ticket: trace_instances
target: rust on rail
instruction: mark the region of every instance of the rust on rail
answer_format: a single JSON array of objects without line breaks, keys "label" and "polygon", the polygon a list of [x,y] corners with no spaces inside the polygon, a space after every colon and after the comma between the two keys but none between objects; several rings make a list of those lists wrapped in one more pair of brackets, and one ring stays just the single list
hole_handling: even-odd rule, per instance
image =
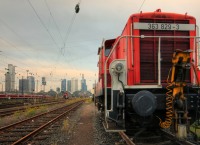
[{"label": "rust on rail", "polygon": [[124,132],[120,131],[119,133],[122,138],[123,138],[127,145],[135,145],[131,140]]}]

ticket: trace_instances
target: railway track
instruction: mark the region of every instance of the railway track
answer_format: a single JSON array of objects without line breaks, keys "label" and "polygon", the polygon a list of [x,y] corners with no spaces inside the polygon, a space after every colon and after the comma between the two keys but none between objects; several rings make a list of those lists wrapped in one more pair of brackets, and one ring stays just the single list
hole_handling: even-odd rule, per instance
[{"label": "railway track", "polygon": [[32,108],[34,108],[45,105],[52,105],[66,102],[64,101],[58,101],[60,102],[55,102],[43,103],[35,105],[27,106],[21,106],[8,108],[2,109],[0,109],[0,117],[2,117],[14,114],[14,112],[19,111],[23,111],[27,109],[27,107]]},{"label": "railway track", "polygon": [[148,132],[150,131],[140,130],[142,131],[137,134],[137,132],[133,137],[132,135],[128,135],[124,132],[119,132],[119,134],[125,142],[125,144],[130,145],[199,145],[199,143],[197,142],[191,142],[184,140],[179,140],[172,134],[168,132],[162,130],[158,130],[153,132],[154,131]]},{"label": "railway track", "polygon": [[[48,129],[48,127],[53,128],[54,128],[53,124],[63,117],[68,113],[73,110],[79,106],[83,103],[83,101],[79,101],[70,105],[67,105],[63,107],[50,111],[46,113],[41,114],[25,120],[15,123],[11,125],[0,128],[0,145],[6,145],[10,144],[14,145],[19,144],[39,144],[40,141],[46,139],[51,131],[47,131]],[[42,137],[37,134],[43,134]],[[45,128],[45,132],[44,130]]]}]

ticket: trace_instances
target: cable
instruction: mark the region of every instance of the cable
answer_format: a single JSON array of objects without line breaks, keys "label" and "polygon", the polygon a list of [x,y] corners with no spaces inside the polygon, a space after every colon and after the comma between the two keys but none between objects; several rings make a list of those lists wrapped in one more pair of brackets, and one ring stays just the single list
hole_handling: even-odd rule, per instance
[{"label": "cable", "polygon": [[[21,51],[19,48],[10,42],[0,37],[0,39],[7,43],[8,44],[19,51]],[[26,56],[31,57],[27,54],[26,54],[23,52],[25,55]]]},{"label": "cable", "polygon": [[[41,24],[48,33],[51,38],[56,46],[57,46],[58,50],[60,50],[58,45],[53,37],[46,26],[45,25],[40,17],[31,3],[30,0],[28,0],[28,2],[31,7],[39,20]],[[59,54],[56,60],[55,67],[56,65],[56,64],[59,58]],[[48,6],[46,2],[47,8]],[[50,10],[50,9],[49,8],[49,10]]]},{"label": "cable", "polygon": [[46,0],[44,0],[47,8],[50,14],[50,16],[51,16],[54,23],[59,34],[61,39],[62,39],[62,40],[64,44],[64,40],[62,36],[59,28],[52,14],[51,9],[50,9],[48,4]]},{"label": "cable", "polygon": [[24,42],[27,44],[29,45],[27,46],[31,46],[28,42],[21,37],[14,29],[12,29],[10,25],[0,18],[0,21],[3,25],[4,23],[5,28],[6,27],[19,38]]},{"label": "cable", "polygon": [[[67,30],[66,35],[64,40],[63,48],[61,48],[61,51],[64,51],[66,46],[66,42],[67,42],[68,38],[72,28],[72,26],[74,22],[76,17],[76,15],[78,13],[76,9],[77,9],[77,6],[78,6],[78,9],[79,9],[79,6],[80,6],[81,0],[79,0],[78,4],[76,5],[76,7],[75,7],[75,11],[70,24]],[[79,11],[79,10],[78,11]],[[64,53],[64,52],[63,52]],[[64,54],[63,55],[64,55]]]},{"label": "cable", "polygon": [[[0,39],[7,43],[8,44],[22,53],[21,54],[23,54],[28,57],[31,58],[31,56],[23,52],[19,48],[10,42],[0,37]],[[28,68],[31,68],[31,66],[29,66],[26,64],[25,63],[21,62],[20,63],[24,64],[29,67]],[[12,57],[10,59],[14,60]],[[40,63],[37,62],[37,64],[40,64],[41,65]],[[16,63],[16,60],[15,60]],[[3,55],[3,54],[2,54]],[[18,61],[19,62],[19,61]]]},{"label": "cable", "polygon": [[64,41],[63,47],[61,48],[61,52],[64,56],[64,52],[68,38],[72,28],[72,26],[75,20],[76,14],[75,12],[72,18],[71,22],[67,30],[66,35]]},{"label": "cable", "polygon": [[[76,9],[72,17],[71,21],[67,30],[66,33],[64,40],[63,47],[60,48],[60,52],[57,57],[56,60],[55,65],[53,66],[57,66],[59,60],[61,55],[64,56],[65,52],[66,44],[69,37],[69,35],[72,29],[72,27],[75,21],[76,15],[77,14],[76,11]],[[81,0],[79,0],[78,5],[79,6],[81,2]],[[68,54],[69,55],[70,55],[69,51]],[[67,56],[66,60],[68,58]],[[66,62],[68,62],[67,60]],[[67,52],[67,49],[66,50]]]},{"label": "cable", "polygon": [[30,5],[33,10],[35,14],[39,20],[41,24],[47,32],[53,41],[55,45],[59,48],[59,47],[55,40],[48,29],[45,25],[43,21],[42,20],[33,6],[30,1],[31,0],[28,0],[29,5]]},{"label": "cable", "polygon": [[146,0],[143,0],[143,1],[139,9],[138,10],[139,13],[144,4]]}]

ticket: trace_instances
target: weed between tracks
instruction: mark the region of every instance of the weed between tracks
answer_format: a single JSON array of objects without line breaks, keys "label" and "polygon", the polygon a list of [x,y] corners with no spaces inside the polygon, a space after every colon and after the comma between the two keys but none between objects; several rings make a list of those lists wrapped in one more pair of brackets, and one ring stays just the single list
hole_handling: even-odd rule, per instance
[{"label": "weed between tracks", "polygon": [[[66,100],[66,103],[62,104],[63,105],[59,104],[58,104],[50,106],[42,106],[34,108],[26,107],[28,108],[24,111],[17,111],[12,115],[6,117],[0,118],[0,127],[2,127],[10,124],[19,121],[35,116],[35,115],[50,111],[51,110],[61,107],[65,105],[68,105],[76,102],[82,100],[86,100],[81,98],[76,98],[71,100]],[[67,122],[62,124],[64,125],[63,126],[65,126],[64,124],[68,125],[67,124]]]},{"label": "weed between tracks", "polygon": [[24,111],[17,111],[12,115],[5,117],[1,118],[0,121],[0,127],[10,124],[15,122],[20,121],[24,119],[32,117],[40,113],[43,113],[49,111],[48,107],[46,106],[39,106],[41,107],[34,108],[26,107],[28,108]]},{"label": "weed between tracks", "polygon": [[62,125],[61,131],[67,131],[69,127],[69,122],[66,118],[63,122],[63,127]]},{"label": "weed between tracks", "polygon": [[36,116],[36,111],[38,111],[34,108],[27,108],[25,112],[25,116],[30,117],[34,116],[35,114]]},{"label": "weed between tracks", "polygon": [[84,101],[87,103],[92,103],[92,101],[93,103],[92,98],[89,98]]}]

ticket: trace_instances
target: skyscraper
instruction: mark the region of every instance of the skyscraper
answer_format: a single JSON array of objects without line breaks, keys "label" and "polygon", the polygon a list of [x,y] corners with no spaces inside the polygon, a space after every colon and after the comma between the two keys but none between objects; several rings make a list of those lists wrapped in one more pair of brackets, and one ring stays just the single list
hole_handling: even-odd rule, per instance
[{"label": "skyscraper", "polygon": [[5,91],[7,92],[11,92],[15,90],[15,66],[11,65],[13,64],[8,64],[8,69],[6,70],[8,70],[6,74],[5,75]]},{"label": "skyscraper", "polygon": [[43,91],[45,92],[46,80],[45,76],[44,78],[43,76],[42,79]]},{"label": "skyscraper", "polygon": [[67,91],[71,92],[71,80],[68,80],[67,83]]},{"label": "skyscraper", "polygon": [[81,91],[87,91],[86,79],[84,79],[84,74],[82,74],[81,87]]},{"label": "skyscraper", "polygon": [[8,71],[5,75],[5,91],[7,92],[11,92],[11,77]]},{"label": "skyscraper", "polygon": [[66,92],[66,79],[62,79],[61,82],[61,91]]},{"label": "skyscraper", "polygon": [[78,79],[76,78],[72,78],[71,81],[71,92],[74,93],[76,91],[78,91]]},{"label": "skyscraper", "polygon": [[35,90],[35,78],[32,76],[28,76],[28,91],[29,93],[33,93]]},{"label": "skyscraper", "polygon": [[28,92],[28,79],[24,79],[22,76],[22,79],[19,79],[19,91],[22,95],[23,94]]}]

